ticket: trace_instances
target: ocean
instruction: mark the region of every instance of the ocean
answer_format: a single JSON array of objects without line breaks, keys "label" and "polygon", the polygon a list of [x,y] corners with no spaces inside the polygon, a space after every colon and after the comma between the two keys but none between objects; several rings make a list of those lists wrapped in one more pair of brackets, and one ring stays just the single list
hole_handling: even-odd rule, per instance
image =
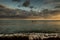
[{"label": "ocean", "polygon": [[56,32],[60,32],[60,20],[0,20],[0,33],[4,33],[2,34],[7,33],[15,33],[28,32],[39,32],[37,33],[45,32],[49,32],[47,33],[52,32],[52,33]]}]

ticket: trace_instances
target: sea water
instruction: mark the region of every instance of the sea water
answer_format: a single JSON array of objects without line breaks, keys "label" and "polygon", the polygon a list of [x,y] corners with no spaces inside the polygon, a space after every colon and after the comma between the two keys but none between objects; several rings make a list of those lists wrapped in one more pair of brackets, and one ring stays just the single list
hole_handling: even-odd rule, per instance
[{"label": "sea water", "polygon": [[[17,33],[23,31],[34,31],[32,30],[38,31],[36,30],[42,31],[55,32],[60,32],[60,20],[0,20],[0,33]],[[39,33],[40,33],[40,32],[39,31]]]}]

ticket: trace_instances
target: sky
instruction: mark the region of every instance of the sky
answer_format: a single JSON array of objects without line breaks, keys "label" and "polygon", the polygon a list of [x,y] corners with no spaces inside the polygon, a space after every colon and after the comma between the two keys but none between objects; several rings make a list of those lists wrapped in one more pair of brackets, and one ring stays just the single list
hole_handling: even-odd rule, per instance
[{"label": "sky", "polygon": [[[40,11],[44,9],[54,9],[55,6],[60,4],[60,0],[30,0],[30,5],[28,6],[33,6],[34,7],[33,10],[38,11]],[[27,0],[22,0],[19,2],[14,2],[11,0],[0,0],[0,5],[3,5],[9,8],[17,9],[18,8],[18,9],[27,10],[32,10],[28,7],[25,7],[21,4],[25,3],[23,2]],[[19,5],[20,7],[17,6]],[[18,1],[19,0],[17,0],[17,1]]]}]

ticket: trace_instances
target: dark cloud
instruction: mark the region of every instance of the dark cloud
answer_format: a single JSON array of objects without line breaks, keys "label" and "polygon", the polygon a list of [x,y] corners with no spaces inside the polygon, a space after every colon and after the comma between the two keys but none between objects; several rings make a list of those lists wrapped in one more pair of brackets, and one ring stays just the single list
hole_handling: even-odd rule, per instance
[{"label": "dark cloud", "polygon": [[[27,7],[30,5],[30,0],[23,0],[23,3],[22,6]],[[20,7],[20,3],[22,0],[12,0],[12,2],[18,2],[19,3],[18,7]]]},{"label": "dark cloud", "polygon": [[53,2],[60,2],[60,0],[53,0]]},{"label": "dark cloud", "polygon": [[0,8],[5,8],[5,6],[1,5],[0,4]]},{"label": "dark cloud", "polygon": [[42,16],[44,18],[48,18],[52,16],[59,15],[60,15],[60,10],[51,10],[45,9],[41,11],[40,16]]},{"label": "dark cloud", "polygon": [[26,0],[23,4],[23,6],[28,7],[30,4],[30,0]]},{"label": "dark cloud", "polygon": [[56,8],[60,8],[60,5],[56,6],[54,7]]},{"label": "dark cloud", "polygon": [[45,3],[48,4],[52,3],[53,4],[60,4],[60,0],[45,0]]},{"label": "dark cloud", "polygon": [[[16,18],[14,17],[23,18],[27,18],[27,14],[24,13],[24,10],[20,10],[19,8],[19,10],[15,9],[6,8],[5,6],[1,5],[0,6],[0,18],[1,18],[5,17],[3,18],[7,17]],[[20,14],[18,14],[19,12]],[[25,10],[25,12],[26,12],[26,11]],[[20,13],[20,12],[21,12],[22,13]]]},{"label": "dark cloud", "polygon": [[22,0],[11,0],[14,2],[20,2]]}]

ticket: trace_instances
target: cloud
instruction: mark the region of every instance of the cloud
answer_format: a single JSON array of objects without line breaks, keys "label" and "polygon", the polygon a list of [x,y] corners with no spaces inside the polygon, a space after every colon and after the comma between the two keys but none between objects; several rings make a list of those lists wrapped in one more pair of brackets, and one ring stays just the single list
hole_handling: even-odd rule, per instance
[{"label": "cloud", "polygon": [[28,7],[30,4],[30,0],[26,0],[23,4],[24,7]]},{"label": "cloud", "polygon": [[60,4],[60,0],[45,0],[44,2],[47,4],[52,4],[50,3],[55,4]]},{"label": "cloud", "polygon": [[[4,18],[8,16],[9,19],[9,17],[14,18],[14,17],[21,18],[27,18],[28,15],[26,13],[25,15],[23,11],[25,10],[22,10],[18,9],[20,10],[15,9],[11,9],[6,7],[2,5],[0,5],[0,18],[3,17],[4,17]],[[17,17],[17,15],[18,15],[18,16]]]},{"label": "cloud", "polygon": [[54,7],[56,8],[60,8],[60,5],[56,6]]},{"label": "cloud", "polygon": [[11,0],[14,2],[20,2],[22,0]]},{"label": "cloud", "polygon": [[[31,16],[27,14],[25,14],[23,13],[23,10],[19,10],[19,11],[15,9],[15,10],[14,9],[10,9],[5,7],[4,5],[0,5],[0,8],[2,8],[0,9],[0,17],[1,15],[8,15],[9,16],[9,15],[15,15],[17,13],[17,11],[19,12],[20,11],[22,13],[20,14],[20,18],[28,18],[28,16]],[[43,17],[43,18],[48,18],[52,16],[60,15],[60,10],[49,10],[49,9],[44,9],[41,11],[41,14],[39,14],[40,17]],[[56,8],[60,8],[60,6],[56,6]],[[39,15],[34,13],[34,15],[33,15],[34,16],[34,15],[37,15],[38,16]],[[21,11],[22,11],[22,12]],[[43,15],[42,15],[43,14]]]},{"label": "cloud", "polygon": [[1,5],[0,4],[0,8],[5,8],[5,6]]},{"label": "cloud", "polygon": [[43,14],[39,14],[44,18],[49,18],[53,16],[60,15],[60,10],[51,10],[45,9],[40,12]]}]

